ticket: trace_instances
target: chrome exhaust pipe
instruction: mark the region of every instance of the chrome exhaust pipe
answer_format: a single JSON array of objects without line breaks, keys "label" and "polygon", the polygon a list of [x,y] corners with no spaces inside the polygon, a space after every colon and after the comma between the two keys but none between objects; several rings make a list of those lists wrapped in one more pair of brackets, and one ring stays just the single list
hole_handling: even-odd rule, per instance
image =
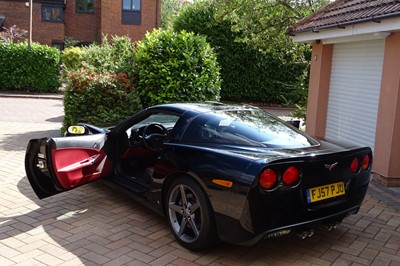
[{"label": "chrome exhaust pipe", "polygon": [[329,231],[331,231],[335,229],[336,229],[337,225],[337,223],[325,223],[324,222],[323,227]]},{"label": "chrome exhaust pipe", "polygon": [[299,229],[296,234],[297,236],[298,237],[303,240],[310,237],[314,235],[314,229],[304,228],[300,229]]}]

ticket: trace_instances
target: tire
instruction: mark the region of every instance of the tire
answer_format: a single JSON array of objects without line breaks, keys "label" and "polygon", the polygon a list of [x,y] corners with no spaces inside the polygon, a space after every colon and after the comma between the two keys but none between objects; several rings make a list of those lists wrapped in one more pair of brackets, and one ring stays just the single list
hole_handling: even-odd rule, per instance
[{"label": "tire", "polygon": [[169,225],[177,241],[184,247],[192,251],[208,249],[214,247],[217,242],[217,238],[215,222],[212,210],[210,203],[203,190],[196,182],[188,177],[181,177],[177,179],[169,186],[166,203],[167,216]]}]

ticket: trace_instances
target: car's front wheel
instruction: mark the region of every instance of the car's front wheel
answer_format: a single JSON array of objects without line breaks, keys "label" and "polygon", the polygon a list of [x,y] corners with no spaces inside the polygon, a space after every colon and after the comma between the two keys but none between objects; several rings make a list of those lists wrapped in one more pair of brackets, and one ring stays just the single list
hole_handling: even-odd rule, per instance
[{"label": "car's front wheel", "polygon": [[210,248],[215,245],[217,241],[215,223],[210,203],[203,190],[195,181],[189,178],[182,177],[177,179],[169,186],[166,204],[168,221],[174,235],[178,242],[187,249],[194,250],[200,250]]}]

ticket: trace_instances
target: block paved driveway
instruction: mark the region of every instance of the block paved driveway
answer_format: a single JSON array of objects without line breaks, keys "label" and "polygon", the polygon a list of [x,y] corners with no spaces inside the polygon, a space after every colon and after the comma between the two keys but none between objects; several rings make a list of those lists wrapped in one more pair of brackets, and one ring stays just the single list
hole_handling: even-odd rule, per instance
[{"label": "block paved driveway", "polygon": [[24,169],[24,154],[27,143],[30,138],[46,136],[58,136],[63,114],[62,100],[40,99],[6,98],[0,96],[0,265],[205,265],[400,265],[400,189],[388,189],[376,184],[372,183],[365,201],[359,214],[347,218],[336,230],[329,232],[321,228],[316,230],[315,236],[304,241],[294,237],[266,240],[253,247],[241,247],[223,244],[215,250],[204,252],[190,252],[180,247],[174,240],[164,219],[129,198],[98,182],[39,201],[34,194],[27,180]]}]

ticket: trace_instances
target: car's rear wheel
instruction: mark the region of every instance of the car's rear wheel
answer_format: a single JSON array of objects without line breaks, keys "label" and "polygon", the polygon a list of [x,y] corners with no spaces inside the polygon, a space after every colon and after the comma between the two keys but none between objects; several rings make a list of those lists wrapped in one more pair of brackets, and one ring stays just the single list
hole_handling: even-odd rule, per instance
[{"label": "car's rear wheel", "polygon": [[195,181],[189,178],[180,177],[169,186],[166,204],[168,221],[174,235],[178,242],[187,249],[194,250],[200,250],[210,248],[215,245],[217,239],[216,234],[215,222],[210,203],[203,190]]}]

